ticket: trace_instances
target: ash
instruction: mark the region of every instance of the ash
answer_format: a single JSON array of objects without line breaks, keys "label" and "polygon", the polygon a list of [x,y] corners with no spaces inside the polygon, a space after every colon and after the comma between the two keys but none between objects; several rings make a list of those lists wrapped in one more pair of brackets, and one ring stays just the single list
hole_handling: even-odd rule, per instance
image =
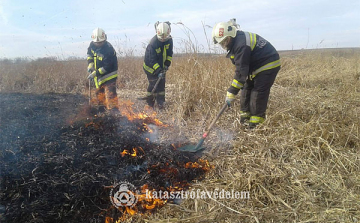
[{"label": "ash", "polygon": [[[170,187],[180,186],[186,189],[194,180],[201,180],[207,170],[203,168],[188,168],[186,163],[198,161],[199,157],[195,154],[186,153],[177,151],[172,145],[157,144],[149,140],[144,120],[129,121],[126,117],[105,115],[99,116],[91,116],[86,107],[87,99],[81,95],[59,94],[36,95],[32,94],[0,94],[0,196],[0,221],[9,222],[104,222],[106,217],[123,217],[126,213],[112,207],[109,197],[110,187],[121,181],[129,182],[139,188],[146,184],[148,188],[165,190]],[[138,206],[137,211],[144,213],[150,211]]]}]

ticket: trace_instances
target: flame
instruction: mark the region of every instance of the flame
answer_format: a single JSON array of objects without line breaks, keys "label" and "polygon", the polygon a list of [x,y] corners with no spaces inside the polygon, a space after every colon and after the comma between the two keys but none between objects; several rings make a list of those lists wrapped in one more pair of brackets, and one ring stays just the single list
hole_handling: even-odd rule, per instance
[{"label": "flame", "polygon": [[[167,202],[167,200],[158,199],[153,197],[152,192],[156,190],[154,189],[149,190],[149,188],[147,184],[146,184],[141,187],[140,188],[140,193],[136,193],[135,195],[137,198],[137,202],[135,206],[131,207],[123,207],[117,208],[117,209],[124,214],[116,219],[115,219],[109,216],[108,215],[105,219],[105,223],[118,223],[122,222],[130,217],[135,215],[138,214],[142,215],[142,216],[147,214],[145,213],[141,213],[140,210],[146,210],[150,211],[158,207],[160,207],[164,206]],[[110,208],[114,208],[116,207],[112,207]]]},{"label": "flame", "polygon": [[[149,188],[149,185],[145,184],[134,194],[137,198],[137,204],[131,207],[116,207],[112,206],[109,210],[116,210],[122,213],[120,218],[119,216],[114,217],[106,216],[105,223],[119,223],[124,221],[130,217],[138,214],[143,216],[143,215],[151,213],[151,211],[161,207],[168,203],[168,199],[160,199],[153,196],[153,192],[160,189]],[[105,94],[99,94],[97,98],[100,100],[94,99],[92,103],[101,103],[109,107],[109,104],[117,104],[116,108],[118,108],[122,116],[124,116],[130,121],[142,120],[140,130],[152,133],[155,131],[148,125],[152,124],[163,127],[167,127],[167,125],[162,123],[161,121],[156,118],[156,113],[151,109],[143,109],[146,111],[135,113],[132,107],[134,103],[128,100],[119,100],[116,98],[107,103]],[[170,179],[174,179],[174,176],[179,175],[179,170],[171,164],[175,161],[170,161],[167,163],[162,163],[153,165],[147,168],[147,174],[161,174]],[[180,163],[179,165],[189,169],[201,169],[205,171],[209,171],[215,167],[209,164],[208,160],[199,159],[195,162]],[[123,149],[120,153],[121,157],[134,158],[144,156],[145,152],[143,148],[139,146],[136,147]],[[162,188],[163,191],[174,192],[178,192],[189,189],[190,183],[186,181],[177,182],[166,188]],[[93,119],[84,127],[92,127],[99,130],[100,126],[99,123],[95,123]],[[171,144],[174,149],[182,146],[177,144]],[[150,138],[146,138],[146,141],[150,142]]]},{"label": "flame", "polygon": [[152,192],[156,190],[155,189],[149,190],[147,183],[140,188],[141,190],[141,194],[136,195],[138,199],[138,202],[143,203],[142,206],[147,210],[151,210],[155,208],[156,207],[161,207],[167,203],[167,200],[163,200],[161,199],[155,198],[152,196]]},{"label": "flame", "polygon": [[126,207],[126,213],[130,214],[131,216],[136,214],[138,212],[128,207]]},{"label": "flame", "polygon": [[121,100],[119,104],[119,109],[122,115],[127,117],[129,121],[140,120],[144,120],[144,123],[150,123],[154,124],[158,126],[166,127],[169,125],[166,125],[158,119],[154,117],[158,114],[151,109],[145,109],[147,110],[139,113],[134,112],[133,108],[132,107],[134,103],[132,101],[126,100]]},{"label": "flame", "polygon": [[[142,216],[152,213],[147,211],[151,211],[157,208],[163,207],[164,205],[168,203],[168,199],[162,199],[153,197],[153,192],[159,192],[155,188],[150,188],[148,184],[144,184],[139,188],[141,189],[134,194],[137,199],[136,205],[132,207],[127,207],[119,208],[117,209],[123,213],[122,217],[115,219],[106,216],[105,223],[114,223],[122,222],[132,216],[138,214]],[[189,162],[184,164],[185,168],[200,168],[204,170],[209,170],[215,167],[209,164],[207,160],[200,159],[196,162]],[[175,183],[171,186],[161,189],[162,191],[173,192],[178,192],[186,190],[190,187],[190,182],[185,181]],[[165,163],[165,167],[161,166],[159,170],[160,165],[153,165],[146,170],[150,175],[151,169],[155,169],[157,171],[171,175],[171,174],[175,174],[179,171],[175,168],[171,168],[170,163]],[[140,150],[143,151],[141,147],[137,148],[132,148],[133,153],[131,153],[127,150],[125,150],[121,153],[127,155],[135,154],[135,152]]]},{"label": "flame", "polygon": [[[107,91],[110,89],[106,88],[104,89],[106,92],[107,93],[103,92],[96,92],[93,94],[92,92],[92,95],[94,95],[91,100],[91,104],[95,105],[104,105],[107,109],[118,108],[118,99],[116,96],[112,98],[106,98],[106,94],[107,94],[111,97],[111,92]],[[103,85],[102,87],[99,88],[103,88]]]},{"label": "flame", "polygon": [[132,156],[130,157],[134,157],[138,156],[140,151],[143,153],[141,154],[145,154],[145,153],[142,147],[138,147],[138,148],[135,147],[131,149],[131,153],[130,150],[126,149],[121,152],[120,151],[121,157],[123,157],[127,155]]},{"label": "flame", "polygon": [[208,171],[212,169],[214,169],[214,165],[210,165],[210,162],[209,164],[208,160],[199,159],[198,162],[189,162],[184,165],[186,169],[187,168],[200,168],[206,171]]},{"label": "flame", "polygon": [[155,132],[146,124],[144,124],[144,129],[148,131],[147,132],[151,133]]},{"label": "flame", "polygon": [[92,93],[93,97],[92,96],[91,104],[95,106],[100,105],[105,105],[107,109],[117,108],[123,116],[127,117],[129,121],[140,120],[144,120],[144,122],[154,124],[158,126],[166,127],[169,125],[166,125],[158,119],[156,117],[156,113],[153,109],[146,107],[145,108],[143,112],[135,112],[133,109],[134,102],[133,102],[129,100],[120,100],[116,97],[112,99],[107,99],[105,93],[101,92],[96,94]]}]

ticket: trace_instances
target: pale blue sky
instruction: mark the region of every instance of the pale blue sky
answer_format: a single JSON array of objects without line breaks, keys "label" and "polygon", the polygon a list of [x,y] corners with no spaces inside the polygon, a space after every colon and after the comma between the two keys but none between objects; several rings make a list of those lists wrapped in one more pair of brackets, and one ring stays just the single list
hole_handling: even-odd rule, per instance
[{"label": "pale blue sky", "polygon": [[180,53],[188,37],[182,25],[177,25],[173,23],[181,22],[193,32],[197,40],[190,34],[191,41],[208,53],[207,37],[211,37],[212,26],[218,22],[225,21],[235,17],[243,30],[259,34],[269,41],[279,50],[310,48],[360,47],[360,0],[341,1],[327,0],[246,0],[199,0],[195,1],[179,0],[166,1],[160,0],[151,1],[141,0],[104,0],[100,1],[86,0],[64,0],[60,1],[42,0],[0,0],[0,58],[26,57],[33,58],[53,56],[64,59],[71,56],[85,57],[92,30],[97,27],[103,28],[108,35],[108,39],[116,49],[134,49],[135,54],[142,55],[146,44],[155,33],[153,24],[157,21],[172,21],[172,34],[176,51]]}]

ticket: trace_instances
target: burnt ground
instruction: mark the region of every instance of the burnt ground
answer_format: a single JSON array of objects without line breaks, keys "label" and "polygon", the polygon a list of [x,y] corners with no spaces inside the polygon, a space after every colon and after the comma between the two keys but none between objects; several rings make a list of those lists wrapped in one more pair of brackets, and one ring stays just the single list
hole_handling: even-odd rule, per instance
[{"label": "burnt ground", "polygon": [[[126,117],[105,115],[95,116],[90,115],[87,106],[88,101],[84,96],[68,94],[40,94],[1,93],[0,99],[0,222],[104,222],[106,216],[116,219],[125,215],[121,208],[115,210],[109,199],[109,188],[119,182],[129,182],[138,188],[146,184],[151,189],[165,190],[172,186],[179,186],[185,188],[195,179],[201,179],[209,168],[203,163],[200,167],[190,168],[188,164],[199,160],[196,155],[177,151],[173,146],[153,143],[147,139],[145,124],[151,124],[152,120],[137,120],[130,122]],[[156,208],[148,211],[141,204],[134,206],[135,210],[142,213],[156,211]]]}]

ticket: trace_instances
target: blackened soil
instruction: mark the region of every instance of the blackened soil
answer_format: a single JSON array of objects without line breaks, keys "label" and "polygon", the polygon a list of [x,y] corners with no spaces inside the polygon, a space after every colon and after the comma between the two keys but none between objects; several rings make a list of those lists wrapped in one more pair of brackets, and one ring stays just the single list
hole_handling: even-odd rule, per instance
[{"label": "blackened soil", "polygon": [[[208,168],[190,168],[185,163],[199,161],[195,154],[189,154],[178,151],[171,146],[162,146],[150,142],[143,134],[147,130],[143,120],[128,121],[125,117],[105,115],[95,116],[89,115],[86,98],[80,95],[62,94],[47,94],[43,95],[27,94],[0,94],[0,213],[0,221],[9,222],[104,222],[107,215],[116,219],[124,214],[121,210],[114,209],[109,198],[110,187],[120,182],[129,182],[137,187],[147,184],[150,188],[166,190],[170,186],[181,186],[185,187],[195,179],[201,179]],[[146,212],[140,205],[135,207],[138,212]]]}]

